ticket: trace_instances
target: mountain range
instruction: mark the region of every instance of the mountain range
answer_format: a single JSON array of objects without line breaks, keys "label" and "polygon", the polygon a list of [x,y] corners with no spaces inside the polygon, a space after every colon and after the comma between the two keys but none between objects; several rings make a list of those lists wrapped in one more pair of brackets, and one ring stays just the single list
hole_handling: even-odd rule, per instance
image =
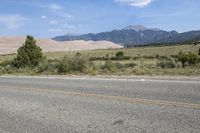
[{"label": "mountain range", "polygon": [[80,35],[70,35],[68,34],[52,38],[53,40],[60,41],[72,41],[76,40],[95,41],[100,41],[104,40],[108,41],[125,46],[134,46],[141,45],[156,44],[160,44],[179,43],[183,43],[196,41],[200,41],[200,30],[195,31],[191,31],[182,33],[178,33],[178,32],[174,30],[172,31],[166,31],[161,29],[155,28],[148,28],[144,26],[140,25],[130,25],[130,26],[117,30],[110,31],[106,32],[97,33],[97,34],[92,33]]}]

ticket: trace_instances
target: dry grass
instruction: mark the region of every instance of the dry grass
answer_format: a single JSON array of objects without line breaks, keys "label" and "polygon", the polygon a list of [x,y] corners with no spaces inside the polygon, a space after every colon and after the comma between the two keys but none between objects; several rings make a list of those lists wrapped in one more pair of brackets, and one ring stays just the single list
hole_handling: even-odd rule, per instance
[{"label": "dry grass", "polygon": [[[158,55],[163,56],[169,56],[178,54],[180,51],[187,52],[198,53],[199,46],[189,45],[177,45],[173,46],[160,46],[150,47],[152,46],[147,47],[125,48],[127,49],[120,48],[122,49],[108,49],[94,50],[90,50],[78,51],[85,56],[94,57],[104,57],[107,55],[111,56],[115,56],[116,53],[120,51],[124,52],[124,55],[127,56],[135,57],[140,56],[154,56]],[[76,51],[74,52],[54,52],[46,53],[45,55],[50,58],[58,58],[62,57],[67,54],[68,55],[73,55],[78,52]]]}]

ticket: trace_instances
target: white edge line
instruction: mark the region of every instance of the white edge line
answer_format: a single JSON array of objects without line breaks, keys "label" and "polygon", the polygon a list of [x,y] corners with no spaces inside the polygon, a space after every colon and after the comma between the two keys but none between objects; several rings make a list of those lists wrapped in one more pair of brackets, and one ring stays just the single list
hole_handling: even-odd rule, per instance
[{"label": "white edge line", "polygon": [[139,82],[137,81],[142,82],[157,82],[172,83],[185,83],[200,84],[200,81],[194,81],[178,80],[167,80],[161,79],[163,80],[155,79],[142,79],[144,78],[140,79],[141,78],[135,79],[126,79],[110,78],[103,78],[99,77],[101,78],[89,77],[59,77],[53,76],[49,77],[37,76],[30,77],[32,76],[0,76],[0,78],[17,78],[32,79],[64,79],[79,80],[92,80],[107,81],[126,81]]}]

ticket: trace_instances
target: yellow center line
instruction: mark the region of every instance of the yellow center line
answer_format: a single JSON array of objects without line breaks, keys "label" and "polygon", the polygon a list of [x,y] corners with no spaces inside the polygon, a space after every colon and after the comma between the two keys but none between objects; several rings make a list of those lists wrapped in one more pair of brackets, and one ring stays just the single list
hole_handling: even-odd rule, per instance
[{"label": "yellow center line", "polygon": [[200,104],[187,103],[183,102],[170,101],[156,100],[147,99],[141,98],[133,98],[121,96],[104,95],[100,94],[87,93],[77,92],[70,92],[58,90],[44,89],[32,89],[14,88],[7,88],[10,89],[25,91],[30,91],[37,92],[48,93],[59,94],[67,96],[72,96],[87,97],[99,99],[104,99],[111,100],[122,101],[132,103],[150,104],[154,105],[171,106],[187,108],[200,109]]}]

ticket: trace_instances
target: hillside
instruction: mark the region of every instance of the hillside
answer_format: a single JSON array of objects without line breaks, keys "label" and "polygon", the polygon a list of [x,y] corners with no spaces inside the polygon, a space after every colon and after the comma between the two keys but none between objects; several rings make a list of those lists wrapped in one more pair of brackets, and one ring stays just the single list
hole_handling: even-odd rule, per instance
[{"label": "hillside", "polygon": [[175,31],[166,31],[156,28],[147,28],[141,25],[138,25],[134,26],[129,26],[119,30],[115,30],[107,32],[105,32],[94,34],[91,33],[82,35],[71,35],[73,36],[68,35],[58,36],[52,39],[59,41],[66,41],[79,40],[83,40],[87,41],[89,40],[98,41],[105,40],[113,42],[120,45],[129,46],[141,45],[152,44],[174,43],[182,43],[192,41],[199,41],[200,35],[200,31],[192,31],[181,33],[179,33]]},{"label": "hillside", "polygon": [[[116,48],[120,48],[123,46],[118,45],[108,41],[85,41],[81,40],[77,41],[68,41],[60,42],[49,39],[36,39],[37,41],[37,45],[41,47],[43,50],[43,52],[55,52],[74,51],[88,50],[101,49]],[[0,37],[0,53],[1,55],[8,54],[16,53],[18,48],[25,42],[25,37]]]}]

